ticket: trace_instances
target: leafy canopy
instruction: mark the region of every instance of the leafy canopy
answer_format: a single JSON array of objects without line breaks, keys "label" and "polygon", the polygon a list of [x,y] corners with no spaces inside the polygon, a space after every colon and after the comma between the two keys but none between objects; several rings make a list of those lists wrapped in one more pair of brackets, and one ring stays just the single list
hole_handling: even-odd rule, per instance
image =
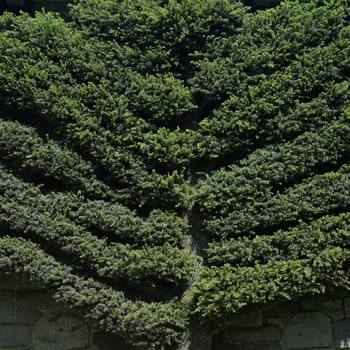
[{"label": "leafy canopy", "polygon": [[253,12],[239,1],[223,0],[81,0],[70,7],[69,17],[64,20],[57,14],[41,12],[34,16],[5,13],[0,17],[0,267],[3,271],[22,273],[52,289],[55,298],[69,306],[77,306],[100,327],[117,333],[133,345],[153,349],[178,346],[193,317],[218,329],[225,326],[231,315],[248,305],[269,303],[294,298],[308,293],[315,294],[340,286],[349,288],[350,182],[350,106],[349,102],[350,48],[350,5],[348,1],[285,1],[275,8]]}]

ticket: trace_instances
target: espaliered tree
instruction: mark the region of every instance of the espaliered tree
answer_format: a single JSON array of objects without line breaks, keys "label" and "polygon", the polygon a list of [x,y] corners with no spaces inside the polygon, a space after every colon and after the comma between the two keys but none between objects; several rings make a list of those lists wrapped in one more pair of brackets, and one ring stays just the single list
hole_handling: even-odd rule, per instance
[{"label": "espaliered tree", "polygon": [[98,327],[118,334],[138,349],[210,350],[214,335],[229,326],[231,316],[249,306],[260,306],[309,294],[321,294],[338,287],[350,288],[350,92],[350,4],[348,0],[330,1],[284,1],[277,7],[263,11],[253,11],[238,0],[81,0],[71,6],[67,19],[51,13],[13,15],[5,12],[0,19],[0,270],[5,272],[21,274],[50,288],[56,300],[77,308]]}]

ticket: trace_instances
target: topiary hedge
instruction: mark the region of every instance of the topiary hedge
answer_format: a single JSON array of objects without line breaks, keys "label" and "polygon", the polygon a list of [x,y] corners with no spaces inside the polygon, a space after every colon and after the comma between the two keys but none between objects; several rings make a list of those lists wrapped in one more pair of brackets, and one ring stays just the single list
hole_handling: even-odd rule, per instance
[{"label": "topiary hedge", "polygon": [[65,19],[54,13],[38,12],[34,15],[4,13],[0,18],[0,266],[3,271],[22,274],[48,287],[55,298],[70,307],[77,307],[100,328],[117,333],[136,348],[157,349],[208,349],[211,335],[225,328],[233,314],[251,305],[263,305],[341,287],[349,289],[350,127],[350,4],[348,0],[330,1],[282,1],[277,7],[256,12],[239,1],[219,0],[80,0],[72,4]]}]

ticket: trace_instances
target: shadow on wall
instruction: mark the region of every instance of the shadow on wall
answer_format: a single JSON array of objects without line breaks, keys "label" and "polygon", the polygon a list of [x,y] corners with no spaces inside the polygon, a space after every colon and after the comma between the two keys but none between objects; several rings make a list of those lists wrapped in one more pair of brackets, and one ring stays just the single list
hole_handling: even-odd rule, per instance
[{"label": "shadow on wall", "polygon": [[75,349],[86,350],[132,350],[133,348],[123,342],[121,338],[115,335],[100,331],[96,331],[79,313],[71,309],[67,310],[63,305],[58,303],[49,295],[48,291],[22,279],[17,278],[10,276],[4,276],[0,275],[0,348],[15,350],[71,350]]}]

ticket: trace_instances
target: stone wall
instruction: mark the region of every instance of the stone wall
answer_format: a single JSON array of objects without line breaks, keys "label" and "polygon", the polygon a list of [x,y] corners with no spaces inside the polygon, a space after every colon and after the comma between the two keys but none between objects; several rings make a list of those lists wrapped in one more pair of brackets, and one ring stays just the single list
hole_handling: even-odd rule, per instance
[{"label": "stone wall", "polygon": [[[339,292],[331,296],[320,296],[306,297],[296,301],[277,304],[269,308],[261,309],[255,308],[250,311],[232,317],[231,326],[214,338],[213,350],[327,350],[350,349],[350,295]],[[62,305],[54,301],[46,290],[28,282],[13,277],[0,275],[0,350],[131,350],[135,348],[125,344],[119,336],[96,330],[75,310],[68,310]]]},{"label": "stone wall", "polygon": [[331,296],[320,296],[306,297],[294,302],[287,302],[276,305],[269,309],[251,311],[235,316],[232,320],[232,326],[214,338],[213,350],[319,350],[350,349],[350,297],[341,293]]},{"label": "stone wall", "polygon": [[0,350],[129,350],[134,349],[127,345],[123,344],[122,340],[117,336],[100,331],[94,331],[90,324],[85,321],[76,311],[64,309],[64,306],[54,301],[50,296],[47,291],[37,286],[16,278],[8,276],[0,276]]}]

